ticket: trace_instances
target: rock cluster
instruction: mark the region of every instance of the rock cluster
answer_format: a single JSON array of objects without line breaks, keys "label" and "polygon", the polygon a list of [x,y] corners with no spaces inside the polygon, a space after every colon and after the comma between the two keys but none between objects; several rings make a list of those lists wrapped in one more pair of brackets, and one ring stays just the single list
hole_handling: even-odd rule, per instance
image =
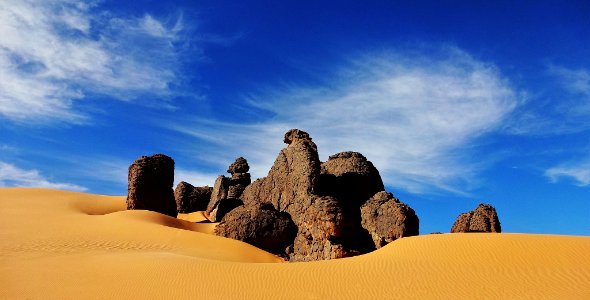
[{"label": "rock cluster", "polygon": [[128,210],[149,210],[175,217],[177,216],[177,209],[173,190],[172,190],[174,179],[174,160],[166,155],[160,154],[156,154],[152,156],[142,156],[136,160],[130,165],[128,173],[128,195],[126,201]]},{"label": "rock cluster", "polygon": [[178,213],[190,213],[198,211],[203,211],[206,209],[210,199],[211,198],[212,188],[207,186],[199,187],[195,187],[189,183],[181,181],[177,186],[174,191],[174,195],[176,202],[177,209]]},{"label": "rock cluster", "polygon": [[[342,152],[331,156],[323,164],[319,159],[317,147],[308,133],[294,128],[285,134],[284,141],[288,146],[281,150],[267,176],[251,183],[247,159],[238,157],[227,169],[231,177],[221,175],[217,178],[213,187],[195,187],[183,181],[172,191],[174,176],[174,162],[170,157],[160,154],[139,157],[129,168],[128,209],[146,209],[176,217],[178,212],[184,213],[205,210],[205,216],[212,222],[219,222],[215,229],[217,235],[243,241],[292,261],[308,261],[340,258],[366,253],[384,246],[397,239],[419,234],[419,219],[414,210],[384,190],[383,182],[377,169],[368,159],[358,152]],[[480,204],[475,210],[460,215],[450,232],[501,232],[500,223],[495,209],[491,205]]]},{"label": "rock cluster", "polygon": [[[361,224],[361,206],[376,193],[384,190],[383,183],[377,170],[362,154],[354,152],[345,152],[334,155],[325,163],[320,162],[316,145],[308,133],[297,129],[292,129],[285,134],[284,141],[288,146],[281,150],[267,176],[248,185],[241,196],[245,208],[254,211],[259,206],[272,206],[276,211],[284,213],[290,217],[297,230],[296,234],[284,254],[292,261],[303,261],[339,258],[368,252],[378,247],[371,238],[372,233],[363,228]],[[415,218],[415,222],[407,222],[407,227],[392,230],[401,234],[384,237],[388,242],[402,236],[409,236],[418,232],[418,219],[414,214],[407,219]],[[230,221],[229,217],[233,215],[233,211],[222,220],[225,232],[239,230],[239,223]],[[397,227],[397,222],[393,221],[388,223]],[[392,219],[398,217],[391,214]],[[408,228],[414,224],[416,228]],[[381,218],[387,218],[387,213]]]},{"label": "rock cluster", "polygon": [[231,174],[229,178],[222,175],[218,176],[215,182],[205,213],[209,220],[213,222],[219,222],[226,213],[243,204],[239,199],[243,191],[251,182],[251,178],[249,172],[249,166],[246,159],[239,157],[228,168],[227,172]]},{"label": "rock cluster", "polygon": [[488,204],[481,203],[475,210],[459,215],[451,229],[451,233],[462,232],[501,232],[501,225],[496,211],[494,207]]}]

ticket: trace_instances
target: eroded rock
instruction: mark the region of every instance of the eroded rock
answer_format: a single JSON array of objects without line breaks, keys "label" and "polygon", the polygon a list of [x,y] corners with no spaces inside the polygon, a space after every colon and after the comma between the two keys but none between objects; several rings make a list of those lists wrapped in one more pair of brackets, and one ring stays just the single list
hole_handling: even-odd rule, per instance
[{"label": "eroded rock", "polygon": [[361,208],[362,227],[368,231],[372,238],[376,248],[380,248],[395,240],[404,237],[419,235],[419,220],[414,210],[396,198],[390,193],[383,191],[377,193],[367,201]]},{"label": "eroded rock", "polygon": [[306,207],[302,205],[314,192],[320,172],[320,163],[317,151],[317,147],[306,132],[296,129],[292,129],[285,134],[284,141],[289,145],[281,150],[272,167],[267,176],[256,181],[247,187],[243,193],[241,198],[246,205],[256,205],[262,203],[270,203],[278,210],[290,213],[296,223],[296,219],[299,217]]},{"label": "eroded rock", "polygon": [[130,165],[128,175],[128,195],[126,201],[128,210],[148,210],[168,215],[173,217],[177,217],[177,209],[173,191],[174,173],[174,160],[163,154],[156,154],[152,156],[142,156],[136,160]]},{"label": "eroded rock", "polygon": [[181,181],[174,190],[174,194],[178,213],[191,213],[197,211],[205,211],[210,200],[212,191],[212,187],[205,186],[201,187],[196,187],[184,181]]},{"label": "eroded rock", "polygon": [[314,196],[310,197],[308,201],[302,204],[306,208],[296,222],[298,232],[289,253],[291,261],[307,261],[322,260],[340,258],[351,256],[353,252],[342,244],[343,237],[349,232],[350,224],[346,222],[340,203],[334,197],[326,196]]},{"label": "eroded rock", "polygon": [[321,164],[320,187],[319,194],[334,196],[340,200],[344,206],[358,208],[366,201],[376,193],[384,190],[384,186],[382,180],[378,171],[371,162],[366,159],[361,153],[355,152],[342,152],[329,157],[328,161]]},{"label": "eroded rock", "polygon": [[227,172],[231,174],[231,178],[220,175],[215,182],[209,203],[207,207],[205,215],[213,222],[217,222],[221,220],[226,213],[243,204],[242,200],[239,199],[245,189],[251,182],[251,178],[249,172],[249,166],[246,159],[242,157],[238,157],[228,168]]},{"label": "eroded rock", "polygon": [[459,215],[451,229],[451,233],[462,232],[494,232],[501,233],[501,225],[496,211],[494,207],[488,204],[481,203],[475,210]]},{"label": "eroded rock", "polygon": [[292,244],[294,238],[297,230],[289,215],[286,213],[277,211],[272,205],[262,206],[258,207],[252,206],[248,207],[242,206],[236,208],[226,214],[221,221],[215,228],[215,234],[221,236],[246,242],[259,248],[274,254],[285,256],[285,249]]}]

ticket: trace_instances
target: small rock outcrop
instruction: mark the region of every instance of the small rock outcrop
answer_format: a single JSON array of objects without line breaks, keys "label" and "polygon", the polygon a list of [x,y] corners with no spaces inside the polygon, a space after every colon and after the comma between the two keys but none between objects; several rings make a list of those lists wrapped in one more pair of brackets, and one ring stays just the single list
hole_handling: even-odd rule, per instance
[{"label": "small rock outcrop", "polygon": [[376,248],[380,248],[395,240],[404,237],[419,235],[419,220],[414,210],[396,198],[390,193],[382,191],[377,193],[367,201],[361,208],[362,227],[368,231],[372,238]]},{"label": "small rock outcrop", "polygon": [[334,197],[326,196],[310,196],[310,202],[305,204],[306,209],[297,220],[298,233],[288,254],[291,261],[310,261],[340,258],[352,256],[352,251],[342,244],[343,237],[348,231],[349,225],[346,221],[340,204]]},{"label": "small rock outcrop", "polygon": [[277,210],[289,212],[296,222],[295,218],[302,214],[305,208],[302,204],[307,201],[314,191],[320,172],[320,163],[317,151],[317,147],[307,132],[296,129],[292,129],[287,132],[284,137],[284,142],[289,146],[281,150],[272,167],[268,174],[265,178],[257,180],[246,188],[241,198],[244,202],[247,205],[265,202],[271,203]]},{"label": "small rock outcrop", "polygon": [[177,209],[173,191],[174,173],[174,160],[166,155],[160,154],[156,154],[152,156],[143,156],[134,161],[129,167],[128,176],[128,195],[126,201],[128,210],[148,210],[168,215],[173,217],[177,217]]},{"label": "small rock outcrop", "polygon": [[451,233],[464,232],[492,232],[501,233],[501,225],[496,211],[494,207],[488,204],[481,203],[475,210],[459,215],[451,229]]},{"label": "small rock outcrop", "polygon": [[219,222],[227,212],[243,204],[241,200],[239,199],[245,189],[251,182],[251,178],[249,172],[249,166],[246,159],[239,157],[228,168],[227,172],[231,174],[230,178],[221,175],[217,178],[213,188],[209,202],[206,209],[205,213],[209,220],[213,222]]},{"label": "small rock outcrop", "polygon": [[251,177],[249,173],[249,167],[248,163],[246,159],[242,157],[238,157],[228,168],[227,172],[231,174],[231,180],[229,186],[227,198],[234,199],[238,199],[241,195],[245,189],[251,182]]},{"label": "small rock outcrop", "polygon": [[174,195],[177,207],[178,213],[191,213],[197,211],[202,211],[206,210],[208,204],[211,197],[212,192],[212,188],[207,186],[201,187],[196,187],[182,180],[177,186],[174,191]]},{"label": "small rock outcrop", "polygon": [[345,218],[350,225],[349,232],[343,239],[343,243],[349,248],[354,249],[362,253],[370,252],[375,249],[371,238],[366,230],[361,227],[361,217],[360,207],[377,192],[384,191],[384,186],[380,175],[378,171],[370,161],[360,153],[356,152],[342,152],[330,156],[328,160],[321,164],[321,171],[318,186],[318,193],[321,195],[329,195],[337,198],[341,205],[344,212]]},{"label": "small rock outcrop", "polygon": [[320,187],[320,194],[332,195],[336,197],[346,206],[358,208],[366,201],[376,193],[384,190],[384,186],[382,180],[378,171],[371,162],[366,159],[361,153],[355,152],[343,152],[333,155],[331,155],[327,161],[321,164]]},{"label": "small rock outcrop", "polygon": [[249,207],[241,206],[234,209],[227,213],[215,229],[215,234],[221,236],[246,242],[259,248],[274,254],[285,256],[285,249],[291,245],[297,230],[289,215],[286,213],[279,212],[271,205],[256,207],[253,206]]}]

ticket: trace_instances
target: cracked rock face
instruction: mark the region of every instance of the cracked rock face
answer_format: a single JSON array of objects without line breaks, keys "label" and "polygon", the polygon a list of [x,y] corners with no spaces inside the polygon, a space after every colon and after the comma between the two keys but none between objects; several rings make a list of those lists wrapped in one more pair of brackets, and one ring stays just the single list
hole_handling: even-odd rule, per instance
[{"label": "cracked rock face", "polygon": [[230,178],[220,175],[215,182],[205,213],[209,220],[213,222],[219,222],[227,212],[243,204],[241,200],[239,199],[245,189],[251,182],[251,178],[249,172],[249,166],[246,159],[242,157],[238,157],[228,168],[227,172],[231,174]]},{"label": "cracked rock face", "polygon": [[315,194],[321,168],[317,148],[308,133],[297,129],[291,129],[284,135],[284,142],[289,145],[281,150],[266,178],[259,179],[247,187],[242,196],[245,206],[254,206],[266,203],[271,205],[277,210],[289,214],[298,229],[297,235],[289,247],[288,254],[291,261],[315,260],[346,257],[348,253],[340,243],[338,236],[342,235],[344,226],[342,209],[339,203],[335,198],[327,196],[319,196]]},{"label": "cracked rock face", "polygon": [[501,225],[496,211],[494,207],[488,204],[481,203],[475,210],[459,215],[451,229],[451,233],[462,232],[492,232],[501,233]]},{"label": "cracked rock face", "polygon": [[259,179],[247,187],[243,193],[241,198],[246,205],[261,203],[271,203],[277,210],[288,212],[295,218],[302,213],[305,208],[301,204],[306,202],[310,195],[314,194],[314,190],[320,173],[320,163],[317,151],[317,147],[307,133],[296,129],[292,129],[285,134],[284,141],[289,145],[281,150],[272,167],[268,174],[265,178]]},{"label": "cracked rock face", "polygon": [[143,156],[134,161],[129,167],[128,178],[128,194],[126,202],[128,210],[148,210],[168,215],[173,217],[177,217],[177,209],[173,191],[174,173],[174,162],[172,158],[162,154],[156,154],[152,156]]},{"label": "cracked rock face", "polygon": [[206,210],[208,204],[211,197],[212,187],[205,186],[203,187],[196,187],[184,181],[181,181],[174,190],[174,194],[177,207],[177,211],[180,213],[190,213],[198,211],[202,211]]},{"label": "cracked rock face", "polygon": [[257,207],[253,206],[248,207],[242,206],[236,208],[227,213],[215,229],[215,234],[221,236],[246,242],[259,248],[274,254],[285,256],[285,250],[292,242],[297,230],[290,216],[286,213],[277,211],[270,205]]},{"label": "cracked rock face", "polygon": [[382,191],[377,193],[372,197],[361,207],[362,227],[368,231],[372,238],[376,248],[378,249],[395,240],[404,237],[419,235],[419,220],[413,209],[408,206],[395,197],[390,193]]}]

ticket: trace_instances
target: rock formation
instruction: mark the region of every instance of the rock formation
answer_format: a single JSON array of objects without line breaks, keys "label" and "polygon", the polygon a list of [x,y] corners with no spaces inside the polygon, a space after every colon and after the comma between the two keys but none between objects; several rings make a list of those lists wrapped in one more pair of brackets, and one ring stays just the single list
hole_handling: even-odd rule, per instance
[{"label": "rock formation", "polygon": [[337,200],[330,196],[322,197],[314,194],[320,174],[320,163],[316,146],[307,132],[296,129],[292,129],[285,134],[284,141],[288,146],[281,150],[266,178],[259,179],[247,187],[242,196],[245,206],[254,206],[266,203],[272,204],[275,209],[289,214],[298,229],[297,236],[289,250],[290,261],[314,260],[336,258],[347,256],[343,246],[340,244],[337,237],[342,235],[344,223],[342,219],[342,209]]},{"label": "rock formation", "polygon": [[162,154],[158,154],[151,156],[143,156],[139,158],[130,165],[128,175],[128,184],[127,209],[132,210],[149,210],[176,217],[177,213],[176,203],[174,197],[173,187],[174,175],[174,162],[172,158]]},{"label": "rock formation", "polygon": [[277,210],[289,212],[292,217],[296,218],[304,212],[305,208],[302,204],[306,202],[313,193],[320,173],[320,163],[317,151],[317,147],[307,133],[296,129],[292,129],[285,134],[284,141],[289,146],[281,150],[272,167],[268,174],[265,178],[257,180],[246,188],[241,198],[246,205],[264,202],[271,203]]},{"label": "rock formation", "polygon": [[488,204],[481,203],[475,210],[459,215],[451,229],[451,233],[462,232],[501,232],[501,225],[496,211],[494,207]]},{"label": "rock formation", "polygon": [[340,258],[367,252],[376,249],[371,237],[362,227],[360,206],[376,193],[384,189],[383,183],[377,170],[362,154],[355,152],[344,152],[331,156],[329,160],[322,164],[319,159],[316,145],[306,132],[294,128],[285,134],[284,141],[288,146],[281,150],[266,178],[257,180],[246,188],[241,197],[245,206],[254,206],[266,203],[271,204],[276,210],[288,213],[291,217],[298,230],[295,238],[287,253],[291,261],[304,261]]},{"label": "rock formation", "polygon": [[243,157],[239,157],[228,168],[227,172],[231,174],[231,179],[222,175],[218,176],[214,185],[208,205],[205,213],[209,220],[213,222],[219,222],[226,213],[243,204],[239,199],[243,191],[251,183],[251,178],[249,172],[249,166],[247,162]]},{"label": "rock formation", "polygon": [[246,159],[242,157],[238,157],[228,168],[227,172],[231,174],[231,180],[229,184],[228,193],[227,197],[231,199],[238,199],[241,195],[244,190],[251,182],[251,178],[249,172],[249,166]]},{"label": "rock formation", "polygon": [[382,180],[378,171],[371,162],[366,159],[361,153],[355,152],[341,152],[329,157],[328,161],[321,164],[321,170],[320,179],[318,185],[318,193],[321,195],[329,195],[335,197],[341,204],[346,220],[349,225],[349,233],[345,235],[342,241],[348,248],[355,249],[361,253],[365,253],[375,249],[371,237],[367,231],[361,227],[361,217],[360,207],[370,198],[376,193],[384,190],[384,186]]},{"label": "rock formation", "polygon": [[252,206],[248,207],[242,206],[236,208],[227,213],[219,224],[215,227],[215,234],[225,237],[243,241],[266,251],[279,255],[285,256],[285,250],[292,242],[295,236],[297,230],[288,214],[279,212],[271,205],[263,206],[258,207]]},{"label": "rock formation", "polygon": [[361,208],[362,227],[366,229],[370,234],[372,238],[376,248],[380,248],[393,241],[399,238],[410,236],[414,236],[419,234],[419,220],[414,211],[414,210],[396,198],[390,193],[382,191],[377,193],[365,203]]},{"label": "rock formation", "polygon": [[[171,208],[169,199],[174,200],[171,190],[173,179],[174,163],[171,158],[161,155],[140,158],[130,167],[128,207],[132,209],[148,209],[176,216],[176,211],[189,212],[205,209],[205,215],[211,222],[220,222],[214,231],[218,235],[244,241],[265,250],[287,258],[291,261],[308,261],[341,258],[369,252],[399,238],[418,234],[419,219],[411,208],[384,191],[384,186],[378,171],[370,161],[358,152],[343,152],[333,155],[324,163],[320,162],[316,145],[307,132],[292,128],[284,136],[285,148],[281,150],[267,176],[252,183],[247,160],[239,156],[226,170],[232,177],[220,175],[216,180],[213,188],[205,187],[196,188],[182,181],[175,190],[176,201]],[[473,212],[473,221],[481,217]]]},{"label": "rock formation", "polygon": [[208,204],[211,197],[212,188],[207,186],[201,187],[196,187],[182,180],[177,186],[174,192],[174,196],[176,201],[177,209],[178,213],[191,213],[197,211],[202,211],[206,210]]},{"label": "rock formation", "polygon": [[292,247],[287,251],[291,261],[310,261],[340,258],[351,256],[356,253],[345,247],[342,243],[343,236],[348,232],[348,224],[345,220],[340,204],[335,198],[328,196],[314,196],[309,197],[310,202],[304,204],[306,208],[297,220],[296,224],[298,228],[298,232]]},{"label": "rock formation", "polygon": [[328,161],[321,164],[320,187],[320,194],[332,195],[336,197],[346,206],[358,208],[366,201],[376,193],[384,190],[384,186],[378,170],[361,153],[355,152],[342,152],[329,157]]}]

